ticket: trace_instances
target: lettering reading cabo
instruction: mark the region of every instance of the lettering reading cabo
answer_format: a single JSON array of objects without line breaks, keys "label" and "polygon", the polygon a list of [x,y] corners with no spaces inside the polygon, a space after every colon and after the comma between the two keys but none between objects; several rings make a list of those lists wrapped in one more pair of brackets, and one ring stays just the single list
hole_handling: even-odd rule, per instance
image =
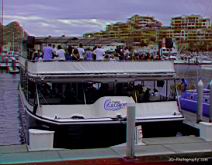
[{"label": "lettering reading cabo", "polygon": [[122,103],[119,101],[111,101],[111,99],[107,99],[106,101],[105,99],[104,108],[106,110],[111,111],[115,111],[120,110],[126,107],[127,105],[127,103]]}]

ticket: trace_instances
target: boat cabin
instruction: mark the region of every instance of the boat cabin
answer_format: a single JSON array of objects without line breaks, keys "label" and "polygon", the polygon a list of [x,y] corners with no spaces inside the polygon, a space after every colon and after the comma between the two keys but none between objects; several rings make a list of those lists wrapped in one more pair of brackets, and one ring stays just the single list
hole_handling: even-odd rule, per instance
[{"label": "boat cabin", "polygon": [[20,72],[21,76],[20,94],[30,121],[30,128],[35,128],[51,130],[55,130],[55,140],[54,145],[57,147],[74,148],[103,147],[124,143],[126,139],[126,130],[127,108],[128,104],[135,104],[136,112],[136,125],[142,125],[144,137],[175,135],[179,128],[179,123],[182,123],[184,118],[178,106],[176,98],[175,82],[176,76],[173,62],[167,61],[142,62],[128,61],[124,62],[118,61],[79,61],[75,62],[65,61],[37,62],[30,61],[21,57],[20,60],[21,68]]},{"label": "boat cabin", "polygon": [[[22,61],[23,66],[25,66],[21,72],[26,76],[22,76],[21,85],[24,90],[24,93],[29,103],[34,106],[39,104],[40,110],[47,106],[55,105],[56,106],[63,106],[73,110],[76,105],[80,106],[91,105],[96,106],[97,109],[92,111],[98,111],[98,107],[104,107],[104,102],[100,105],[101,99],[106,100],[109,98],[121,98],[120,102],[128,100],[136,104],[136,106],[141,106],[147,104],[151,105],[155,108],[160,104],[167,102],[170,104],[172,102],[174,106],[177,106],[176,102],[175,81],[175,73],[173,63],[165,61],[151,62],[94,62],[68,62],[64,61],[44,62],[38,62]],[[172,114],[179,113],[178,108],[177,111],[172,111]],[[127,117],[125,113],[123,117]],[[150,104],[148,103],[153,103],[156,105]],[[54,115],[58,117],[59,115]]]}]

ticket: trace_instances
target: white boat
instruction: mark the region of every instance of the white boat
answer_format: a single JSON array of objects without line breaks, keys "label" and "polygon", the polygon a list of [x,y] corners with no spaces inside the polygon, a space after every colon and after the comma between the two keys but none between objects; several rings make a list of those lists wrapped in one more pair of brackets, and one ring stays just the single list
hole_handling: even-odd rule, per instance
[{"label": "white boat", "polygon": [[[21,65],[20,70],[21,81],[20,86],[20,94],[26,111],[28,122],[28,128],[51,130],[55,131],[54,138],[54,147],[73,148],[81,148],[104,147],[120,144],[126,142],[126,134],[127,104],[133,104],[136,108],[136,125],[142,125],[143,137],[164,136],[171,136],[176,135],[184,118],[175,99],[175,89],[171,90],[170,86],[175,86],[175,72],[173,63],[169,61],[145,62],[122,62],[116,61],[104,62],[82,62],[57,61],[47,62],[32,62],[20,57],[19,61]],[[157,88],[159,95],[154,95],[150,94],[148,98],[144,98],[143,92],[138,93],[141,87],[146,90]]]},{"label": "white boat", "polygon": [[175,59],[174,58],[174,63],[177,64],[195,64],[193,65],[202,64],[200,65],[204,64],[208,64],[210,65],[212,64],[212,60],[209,56],[203,55],[199,55],[195,54],[191,56],[189,55],[181,55]]}]

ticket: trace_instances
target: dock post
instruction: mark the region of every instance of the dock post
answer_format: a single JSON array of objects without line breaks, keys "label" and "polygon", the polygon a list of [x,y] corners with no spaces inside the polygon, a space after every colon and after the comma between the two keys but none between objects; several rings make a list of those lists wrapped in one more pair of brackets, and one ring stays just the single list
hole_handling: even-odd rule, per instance
[{"label": "dock post", "polygon": [[135,133],[135,105],[128,105],[127,110],[127,140],[126,138],[127,142],[126,155],[128,158],[134,158],[135,154],[135,137],[134,139]]},{"label": "dock post", "polygon": [[12,68],[15,72],[16,68],[16,60],[14,59],[12,59]]},{"label": "dock post", "polygon": [[198,89],[197,87],[198,95],[197,110],[197,123],[201,122],[202,121],[202,117],[203,105],[203,91],[204,85],[202,80],[201,79],[198,83]]},{"label": "dock post", "polygon": [[210,97],[209,95],[210,99],[209,104],[210,105],[209,110],[209,122],[212,122],[212,80],[211,80],[209,85],[210,87]]},{"label": "dock post", "polygon": [[6,65],[7,69],[9,66],[9,58],[8,60],[9,57],[7,55],[6,60]]}]

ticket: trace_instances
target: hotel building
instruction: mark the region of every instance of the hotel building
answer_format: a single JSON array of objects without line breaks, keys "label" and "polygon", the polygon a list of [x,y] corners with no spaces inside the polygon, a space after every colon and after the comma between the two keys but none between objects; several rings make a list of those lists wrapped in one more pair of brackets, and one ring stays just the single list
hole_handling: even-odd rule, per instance
[{"label": "hotel building", "polygon": [[87,38],[109,38],[118,39],[124,42],[141,42],[143,43],[152,42],[150,41],[155,42],[156,38],[156,33],[157,33],[155,29],[162,27],[162,23],[159,21],[154,19],[154,18],[155,17],[135,15],[128,19],[129,20],[125,23],[120,22],[113,24],[107,25],[105,31],[94,33],[88,33],[84,34],[84,37]]},{"label": "hotel building", "polygon": [[171,26],[162,26],[162,23],[152,17],[135,15],[128,19],[126,23],[119,22],[114,24],[107,25],[105,31],[94,33],[88,33],[84,34],[84,38],[110,38],[119,40],[126,43],[139,42],[144,45],[156,43],[156,44],[164,38],[171,38],[175,40],[180,47],[183,46],[186,50],[190,43],[197,42],[197,46],[200,42],[202,45],[206,44],[212,47],[212,28],[211,23],[209,18],[204,18],[198,15],[174,17],[171,20]]}]

